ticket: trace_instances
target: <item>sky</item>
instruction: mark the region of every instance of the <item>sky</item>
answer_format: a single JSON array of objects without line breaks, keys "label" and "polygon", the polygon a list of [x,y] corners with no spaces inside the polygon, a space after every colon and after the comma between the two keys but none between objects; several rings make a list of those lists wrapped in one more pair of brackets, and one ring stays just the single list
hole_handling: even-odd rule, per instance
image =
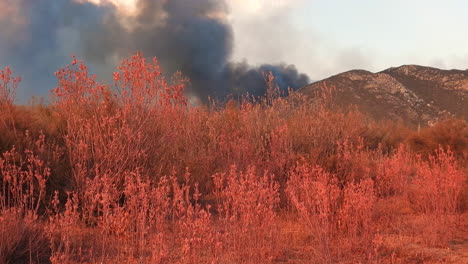
[{"label": "sky", "polygon": [[417,64],[447,69],[468,69],[468,1],[464,0],[314,0],[270,1],[256,0],[256,8],[249,7],[249,1],[236,1],[244,3],[245,7],[234,7],[232,17],[236,40],[234,58],[247,58],[252,63],[268,60],[272,62],[287,61],[308,74],[315,80],[322,79],[341,72],[356,68],[374,71],[380,71],[390,67],[408,64]]},{"label": "sky", "polygon": [[139,49],[147,56],[158,56],[163,68],[171,72],[180,70],[193,80],[192,95],[202,98],[242,91],[262,93],[262,71],[273,71],[282,86],[296,88],[308,82],[321,79],[352,69],[363,69],[375,72],[405,64],[416,64],[447,69],[468,69],[468,0],[226,0],[0,0],[0,69],[9,64],[15,72],[23,77],[23,85],[18,93],[21,101],[32,96],[46,96],[56,83],[53,73],[71,61],[70,54],[75,54],[89,64],[94,71],[101,75],[110,76],[119,61]]}]

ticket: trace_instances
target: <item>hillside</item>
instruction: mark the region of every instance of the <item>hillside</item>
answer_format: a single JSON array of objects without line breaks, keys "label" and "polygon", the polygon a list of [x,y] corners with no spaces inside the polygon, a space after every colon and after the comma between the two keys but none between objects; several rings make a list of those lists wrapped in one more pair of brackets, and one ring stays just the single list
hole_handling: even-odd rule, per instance
[{"label": "hillside", "polygon": [[311,84],[301,88],[299,92],[314,97],[324,85],[335,88],[335,102],[340,106],[356,105],[362,111],[377,119],[403,120],[407,123],[424,125],[433,123],[438,120],[450,117],[456,117],[468,120],[468,70],[444,70],[414,65],[405,65],[399,67],[391,68],[375,73],[363,70],[351,70]]}]

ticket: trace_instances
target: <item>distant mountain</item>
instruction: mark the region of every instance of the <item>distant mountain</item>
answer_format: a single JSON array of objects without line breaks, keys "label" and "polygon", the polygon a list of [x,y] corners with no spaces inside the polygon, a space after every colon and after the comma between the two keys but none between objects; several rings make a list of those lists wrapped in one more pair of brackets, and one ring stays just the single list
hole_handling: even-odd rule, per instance
[{"label": "distant mountain", "polygon": [[435,68],[412,65],[405,65],[400,67],[392,68],[376,73],[369,72],[364,70],[351,70],[311,84],[300,88],[298,91],[312,97],[316,96],[317,92],[325,85],[329,87],[335,87],[335,103],[341,106],[355,105],[362,111],[377,119],[403,120],[407,123],[424,125],[448,117],[456,117],[468,120],[468,70],[443,70]]}]

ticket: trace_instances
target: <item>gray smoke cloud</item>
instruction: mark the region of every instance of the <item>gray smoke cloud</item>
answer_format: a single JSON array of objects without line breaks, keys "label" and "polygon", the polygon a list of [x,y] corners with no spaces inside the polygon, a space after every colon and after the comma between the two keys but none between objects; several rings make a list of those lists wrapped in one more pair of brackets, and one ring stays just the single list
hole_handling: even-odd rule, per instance
[{"label": "gray smoke cloud", "polygon": [[19,96],[42,95],[57,84],[52,72],[69,63],[72,52],[86,61],[96,73],[109,76],[120,60],[138,51],[149,57],[156,56],[165,72],[172,73],[179,70],[191,80],[190,94],[204,101],[209,97],[223,98],[229,94],[239,95],[247,92],[254,95],[262,95],[266,88],[262,73],[272,71],[280,88],[284,90],[289,87],[294,89],[310,83],[308,76],[299,72],[293,65],[282,64],[276,65],[266,64],[259,66],[252,66],[244,62],[231,62],[234,38],[232,27],[225,18],[229,12],[227,4],[224,0],[138,0],[137,5],[137,14],[124,18],[113,4],[97,5],[69,0],[0,0],[7,1],[4,5],[17,12],[18,21],[14,22],[10,19],[2,19],[0,12],[0,27],[11,30],[0,30],[0,65],[11,65],[14,71],[23,76],[23,89],[27,91]]}]

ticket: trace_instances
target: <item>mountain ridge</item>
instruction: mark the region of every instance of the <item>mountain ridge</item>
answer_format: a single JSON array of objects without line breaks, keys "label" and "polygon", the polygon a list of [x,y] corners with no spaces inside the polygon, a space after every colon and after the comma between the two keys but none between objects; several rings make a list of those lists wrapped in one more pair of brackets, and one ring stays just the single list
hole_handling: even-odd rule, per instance
[{"label": "mountain ridge", "polygon": [[386,119],[399,120],[416,125],[429,125],[439,120],[449,118],[460,118],[468,121],[468,70],[460,70],[456,69],[446,70],[431,67],[416,65],[404,65],[397,67],[392,67],[375,73],[361,69],[353,69],[310,84],[297,90],[313,99],[324,86],[334,87],[335,93],[335,102],[340,106],[345,106],[355,105],[363,112],[378,120]]}]

